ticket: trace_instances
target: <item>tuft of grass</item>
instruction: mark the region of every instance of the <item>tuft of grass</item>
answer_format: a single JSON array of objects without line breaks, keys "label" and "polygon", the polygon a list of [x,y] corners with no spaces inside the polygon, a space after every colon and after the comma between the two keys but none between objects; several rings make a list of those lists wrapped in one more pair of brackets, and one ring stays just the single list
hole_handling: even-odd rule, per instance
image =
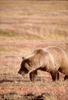
[{"label": "tuft of grass", "polygon": [[10,31],[6,31],[0,30],[0,36],[15,36],[17,34],[15,33]]}]

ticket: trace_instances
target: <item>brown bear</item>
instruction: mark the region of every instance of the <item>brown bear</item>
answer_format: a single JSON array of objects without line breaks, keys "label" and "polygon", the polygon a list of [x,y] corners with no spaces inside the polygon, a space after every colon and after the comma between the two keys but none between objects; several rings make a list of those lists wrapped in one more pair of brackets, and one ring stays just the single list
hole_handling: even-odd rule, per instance
[{"label": "brown bear", "polygon": [[68,56],[64,50],[62,48],[53,46],[50,46],[48,47],[34,50],[32,54],[28,57],[24,58],[21,64],[21,67],[19,71],[18,72],[19,74],[24,75],[28,73],[29,73],[30,78],[31,82],[32,80],[33,82],[37,74],[37,70],[40,70],[49,72],[51,74],[52,78],[54,81],[59,79],[59,71],[65,74],[64,80],[65,79],[67,79],[68,77]]}]

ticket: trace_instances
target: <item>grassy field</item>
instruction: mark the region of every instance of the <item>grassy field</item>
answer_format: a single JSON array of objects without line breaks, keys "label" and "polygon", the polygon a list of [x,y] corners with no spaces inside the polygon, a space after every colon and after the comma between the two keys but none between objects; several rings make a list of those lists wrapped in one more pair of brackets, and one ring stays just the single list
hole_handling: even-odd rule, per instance
[{"label": "grassy field", "polygon": [[18,71],[20,67],[20,64],[22,60],[22,56],[26,56],[28,55],[35,49],[42,47],[42,48],[53,45],[56,46],[64,48],[67,52],[68,50],[68,1],[60,0],[48,0],[50,1],[44,0],[14,0],[0,0],[0,100],[41,100],[62,100],[68,100],[68,80],[66,81],[63,80],[64,75],[60,73],[60,80],[55,82],[52,82],[51,75],[45,72],[39,71],[38,74],[36,81],[34,83],[29,80],[29,76],[27,74],[24,78],[18,74]]},{"label": "grassy field", "polygon": [[[12,34],[9,35],[13,35],[13,33],[16,33],[16,35],[22,35],[23,38],[27,39],[31,38],[29,39],[41,39],[48,40],[46,39],[52,40],[50,39],[55,40],[68,40],[68,1],[62,0],[64,1],[58,0],[59,1],[55,0],[56,1],[52,0],[48,0],[50,1],[45,0],[41,1],[42,0],[18,0],[14,1],[8,0],[4,0],[0,1],[0,29],[2,33],[6,34],[5,31],[12,33]],[[1,32],[0,34],[2,35]]]}]

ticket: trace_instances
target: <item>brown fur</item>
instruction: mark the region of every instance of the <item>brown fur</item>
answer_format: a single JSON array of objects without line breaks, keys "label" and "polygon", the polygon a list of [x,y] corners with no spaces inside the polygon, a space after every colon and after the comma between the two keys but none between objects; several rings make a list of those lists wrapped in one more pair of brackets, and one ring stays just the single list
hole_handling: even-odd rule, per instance
[{"label": "brown fur", "polygon": [[58,47],[54,47],[50,46],[51,47],[48,47],[44,49],[42,48],[43,49],[38,49],[33,52],[32,55],[31,55],[23,60],[21,64],[21,68],[20,68],[19,73],[22,74],[20,72],[23,72],[23,69],[22,71],[23,67],[26,71],[24,71],[25,74],[25,72],[28,73],[29,72],[30,79],[32,82],[35,78],[37,74],[37,70],[41,70],[49,72],[51,75],[53,80],[59,79],[59,72],[57,71],[59,71],[65,74],[65,78],[63,79],[67,79],[68,75],[68,57],[65,51],[62,49]]}]

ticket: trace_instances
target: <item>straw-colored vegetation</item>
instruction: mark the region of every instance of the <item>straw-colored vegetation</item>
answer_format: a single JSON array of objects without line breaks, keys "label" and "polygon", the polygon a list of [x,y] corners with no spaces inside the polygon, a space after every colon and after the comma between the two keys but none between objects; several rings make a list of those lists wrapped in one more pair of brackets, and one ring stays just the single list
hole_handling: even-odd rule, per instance
[{"label": "straw-colored vegetation", "polygon": [[[27,74],[24,78],[22,77],[17,73],[20,67],[20,64],[22,60],[22,56],[26,56],[25,57],[31,53],[34,49],[42,47],[45,47],[49,45],[53,45],[63,47],[64,49],[68,49],[68,1],[62,0],[0,0],[0,100],[32,100],[32,98],[36,100],[38,100],[38,98],[42,98],[42,100],[68,100],[68,81],[64,81],[63,78],[64,75],[60,73],[60,80],[57,82],[52,82],[50,75],[41,71],[37,78],[36,82],[32,83],[32,81],[31,83]],[[34,95],[27,95],[31,93]]]}]

